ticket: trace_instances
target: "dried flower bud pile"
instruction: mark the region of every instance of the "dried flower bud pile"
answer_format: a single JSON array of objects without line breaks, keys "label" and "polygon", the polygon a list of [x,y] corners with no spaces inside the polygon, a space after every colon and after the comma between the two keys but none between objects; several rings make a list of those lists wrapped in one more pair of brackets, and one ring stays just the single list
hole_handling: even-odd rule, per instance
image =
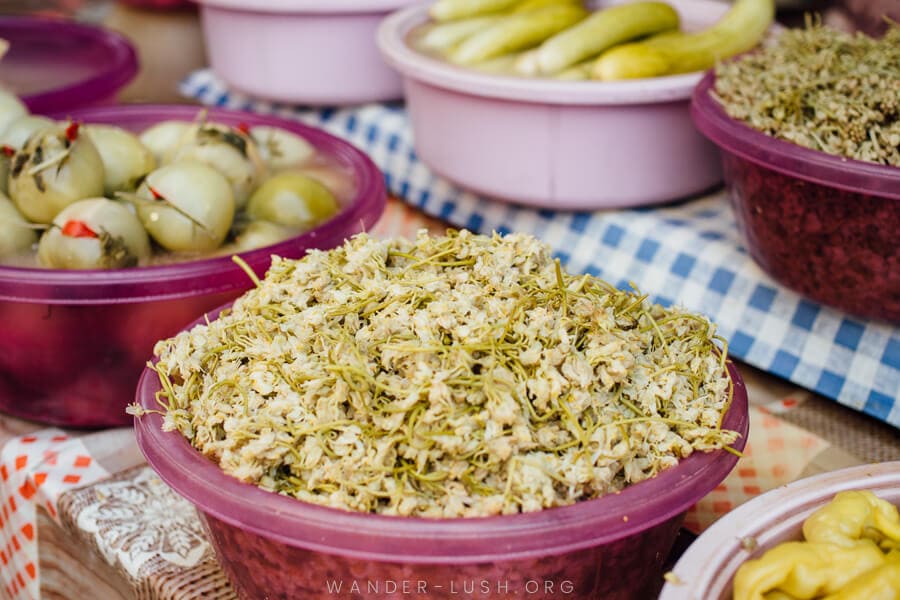
[{"label": "dried flower bud pile", "polygon": [[759,131],[810,148],[839,156],[887,165],[900,166],[900,25],[893,24],[882,39],[873,39],[861,33],[851,34],[820,26],[784,31],[774,45],[717,66],[715,92],[729,116],[743,121]]},{"label": "dried flower bud pile", "polygon": [[275,259],[264,280],[215,320],[158,343],[155,349],[165,429],[176,429],[233,477],[310,502],[356,511],[435,517],[479,516],[533,511],[599,496],[651,477],[693,452],[727,447],[738,435],[720,428],[733,391],[711,323],[697,315],[652,304],[634,291],[621,291],[595,277],[566,274],[543,244],[528,235],[479,236],[463,230],[435,238],[422,233],[414,240],[378,240],[361,233],[333,251],[315,251],[298,261]]}]

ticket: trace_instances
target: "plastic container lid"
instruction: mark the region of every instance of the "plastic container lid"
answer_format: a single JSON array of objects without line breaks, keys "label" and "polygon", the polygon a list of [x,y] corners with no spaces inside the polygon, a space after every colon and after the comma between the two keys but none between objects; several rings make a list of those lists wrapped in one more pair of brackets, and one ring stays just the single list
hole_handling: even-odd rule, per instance
[{"label": "plastic container lid", "polygon": [[858,193],[900,200],[900,168],[846,158],[811,149],[770,136],[730,117],[710,93],[715,81],[715,72],[709,72],[700,82],[694,91],[692,99],[691,114],[696,127],[714,143],[726,151],[780,173],[818,184]]},{"label": "plastic container lid", "polygon": [[[382,174],[367,156],[350,144],[323,131],[294,121],[249,113],[184,105],[148,105],[135,104],[79,109],[50,116],[58,118],[70,117],[85,123],[111,124],[137,132],[164,120],[193,121],[201,111],[206,111],[209,120],[233,125],[244,124],[251,126],[263,125],[279,127],[303,137],[319,151],[334,159],[348,170],[355,182],[355,194],[337,215],[313,229],[275,244],[241,253],[241,258],[260,275],[269,267],[271,255],[294,256],[297,250],[337,244],[365,227],[371,227],[382,213],[387,200]],[[0,266],[0,300],[65,304],[102,304],[178,298],[230,291],[240,287],[247,276],[227,255],[163,265],[101,271],[59,270]]]},{"label": "plastic container lid", "polygon": [[27,17],[0,17],[0,37],[10,42],[8,53],[0,61],[0,85],[19,96],[31,112],[40,114],[61,111],[102,102],[109,99],[136,75],[139,66],[135,49],[125,37],[107,29],[63,19]]}]

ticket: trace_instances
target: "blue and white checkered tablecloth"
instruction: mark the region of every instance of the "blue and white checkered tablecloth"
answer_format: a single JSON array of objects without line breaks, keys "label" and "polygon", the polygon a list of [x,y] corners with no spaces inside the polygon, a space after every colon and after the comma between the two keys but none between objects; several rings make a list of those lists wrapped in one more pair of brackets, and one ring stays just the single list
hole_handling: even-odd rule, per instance
[{"label": "blue and white checkered tablecloth", "polygon": [[390,192],[426,213],[459,227],[483,233],[519,231],[531,233],[549,244],[570,271],[591,273],[622,287],[632,282],[654,301],[664,304],[676,303],[709,316],[729,342],[731,356],[900,428],[900,329],[884,323],[858,319],[809,301],[776,283],[757,267],[742,245],[724,192],[665,207],[579,213],[529,209],[482,198],[461,190],[430,172],[415,156],[409,123],[402,105],[371,104],[347,109],[307,109],[258,101],[227,89],[209,69],[192,73],[181,85],[182,93],[205,104],[297,119],[350,141],[369,154],[384,173]]}]

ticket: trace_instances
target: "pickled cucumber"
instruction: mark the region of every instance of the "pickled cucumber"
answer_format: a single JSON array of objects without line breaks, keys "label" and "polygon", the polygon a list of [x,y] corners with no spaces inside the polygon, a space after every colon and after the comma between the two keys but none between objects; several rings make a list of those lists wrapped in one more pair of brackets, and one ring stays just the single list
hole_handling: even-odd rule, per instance
[{"label": "pickled cucumber", "polygon": [[666,33],[638,42],[615,47],[601,55],[595,63],[592,74],[595,79],[610,80],[662,76],[705,70],[713,67],[717,62],[751,49],[758,43],[774,20],[775,7],[774,0],[736,0],[727,13],[712,27],[696,33]]},{"label": "pickled cucumber", "polygon": [[481,16],[445,23],[438,23],[429,28],[420,39],[421,47],[437,52],[444,52],[452,48],[471,36],[500,22],[502,18],[501,16]]},{"label": "pickled cucumber", "polygon": [[514,6],[511,12],[514,13],[518,13],[527,12],[551,6],[567,4],[568,5],[575,5],[583,7],[584,3],[580,0],[522,0],[520,3]]},{"label": "pickled cucumber", "polygon": [[503,12],[512,8],[522,0],[438,0],[429,8],[429,14],[434,21],[441,22],[451,21]]},{"label": "pickled cucumber", "polygon": [[537,65],[539,74],[553,74],[584,60],[598,55],[603,51],[616,45],[648,35],[676,29],[680,26],[678,13],[670,6],[662,2],[635,2],[614,6],[596,12],[576,25],[554,36],[543,43],[537,52]]},{"label": "pickled cucumber", "polygon": [[560,4],[524,13],[515,14],[505,18],[499,23],[468,38],[450,53],[450,60],[458,64],[469,65],[535,46],[547,39],[579,22],[588,15],[588,11],[578,5],[568,4]]}]

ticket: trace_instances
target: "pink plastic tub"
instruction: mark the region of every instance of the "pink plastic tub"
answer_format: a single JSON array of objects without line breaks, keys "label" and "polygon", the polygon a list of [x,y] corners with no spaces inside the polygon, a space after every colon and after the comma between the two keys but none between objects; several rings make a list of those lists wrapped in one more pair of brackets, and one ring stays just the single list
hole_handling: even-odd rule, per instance
[{"label": "pink plastic tub", "polygon": [[[403,75],[416,152],[432,170],[467,189],[498,199],[553,209],[587,210],[653,204],[687,197],[716,185],[722,177],[716,148],[695,129],[688,114],[691,91],[701,77],[701,73],[619,82],[565,81],[520,78],[487,74],[455,66],[418,53],[406,41],[411,29],[427,21],[426,7],[412,7],[386,18],[379,31],[378,43],[385,59]],[[729,8],[725,3],[709,0],[672,0],[686,28],[697,29],[714,23]]]},{"label": "pink plastic tub", "polygon": [[[135,386],[156,341],[171,335],[202,313],[233,299],[253,285],[249,278],[227,255],[169,265],[107,271],[73,271],[0,267],[0,411],[20,417],[50,424],[74,427],[104,427],[131,423],[124,409],[133,400]],[[356,193],[337,216],[315,229],[280,243],[240,254],[259,276],[269,267],[271,254],[297,259],[311,248],[332,248],[359,231],[371,228],[384,210],[386,195],[383,179],[375,165],[353,146],[328,134],[293,121],[236,112],[209,109],[209,120],[232,124],[275,125],[304,137],[320,151],[348,168],[354,179]],[[124,105],[116,107],[73,110],[64,114],[86,123],[109,123],[137,131],[162,120],[194,120],[200,108],[189,106]]]},{"label": "pink plastic tub", "polygon": [[[191,447],[179,432],[162,432],[162,416],[149,413],[135,419],[137,441],[148,462],[167,484],[197,506],[220,562],[241,599],[294,599],[426,597],[430,599],[495,598],[642,600],[654,597],[662,584],[661,571],[686,510],[718,485],[735,465],[737,458],[728,452],[696,453],[654,478],[605,497],[570,506],[519,515],[465,519],[422,519],[355,513],[309,504],[237,481]],[[735,368],[728,364],[735,384],[734,400],[722,426],[742,433],[736,447],[743,448],[748,426],[746,389]],[[154,396],[160,386],[157,374],[147,369],[141,379],[135,400],[146,409],[159,409]]]},{"label": "pink plastic tub", "polygon": [[120,89],[136,75],[138,68],[137,54],[131,43],[121,35],[107,29],[63,19],[24,17],[1,17],[0,22],[0,38],[6,39],[10,44],[8,53],[0,61],[0,85],[19,96],[31,112],[40,114],[57,112],[85,106],[108,104],[112,102]]},{"label": "pink plastic tub", "polygon": [[767,135],[729,117],[709,92],[714,83],[714,74],[709,74],[695,90],[692,109],[693,117],[699,130],[721,148],[725,179],[740,232],[752,257],[774,279],[812,299],[856,315],[900,323],[900,246],[897,241],[900,228],[900,168],[852,160],[799,146]]},{"label": "pink plastic tub", "polygon": [[409,0],[199,0],[207,51],[213,70],[232,88],[262,99],[305,105],[342,105],[398,99],[403,95],[400,79],[381,59],[375,45],[375,34],[378,24],[390,11],[413,3]]},{"label": "pink plastic tub", "polygon": [[[844,469],[796,481],[754,498],[723,517],[703,533],[683,554],[673,569],[679,583],[667,583],[658,600],[730,600],[732,596],[732,579],[739,566],[748,559],[759,557],[767,550],[782,542],[802,540],[802,522],[814,511],[830,501],[837,492],[847,490],[868,490],[900,507],[900,462],[887,462]],[[756,549],[748,550],[743,540],[755,541]]]}]

